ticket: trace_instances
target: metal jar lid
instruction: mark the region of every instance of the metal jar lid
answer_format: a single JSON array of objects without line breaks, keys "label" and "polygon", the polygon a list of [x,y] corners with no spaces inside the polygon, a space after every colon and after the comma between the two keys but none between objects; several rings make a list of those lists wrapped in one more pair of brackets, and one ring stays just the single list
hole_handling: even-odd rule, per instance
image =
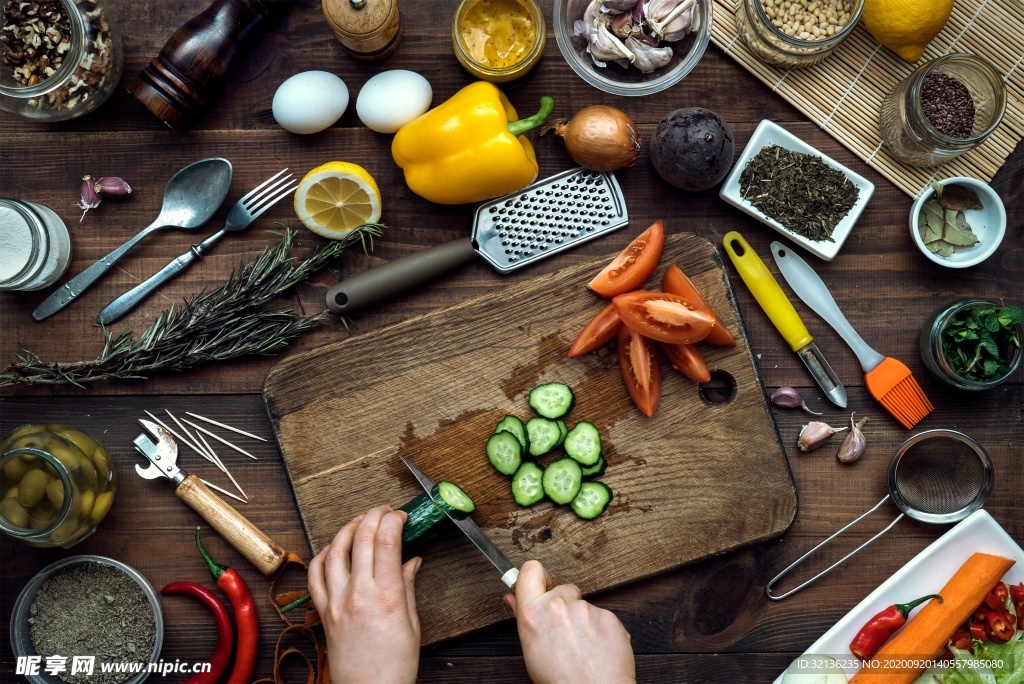
[{"label": "metal jar lid", "polygon": [[384,58],[393,53],[397,48],[401,38],[401,18],[396,0],[324,0],[322,4],[324,15],[333,32],[342,45],[354,58],[365,61],[372,61]]}]

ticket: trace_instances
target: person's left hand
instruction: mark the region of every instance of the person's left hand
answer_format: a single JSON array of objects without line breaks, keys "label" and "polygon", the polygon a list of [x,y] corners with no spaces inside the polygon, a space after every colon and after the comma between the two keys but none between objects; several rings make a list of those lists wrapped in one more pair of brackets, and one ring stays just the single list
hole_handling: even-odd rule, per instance
[{"label": "person's left hand", "polygon": [[415,683],[417,674],[420,642],[420,626],[415,604],[414,581],[422,559],[417,557],[401,563],[402,530],[408,515],[387,506],[378,506],[344,526],[330,543],[309,564],[308,583],[312,601],[321,618],[327,642],[332,683],[336,684]]}]

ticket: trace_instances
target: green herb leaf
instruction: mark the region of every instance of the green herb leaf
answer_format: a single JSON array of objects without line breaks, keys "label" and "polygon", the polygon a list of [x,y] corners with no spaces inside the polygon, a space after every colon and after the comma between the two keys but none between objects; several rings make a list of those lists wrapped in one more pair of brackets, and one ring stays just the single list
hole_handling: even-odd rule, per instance
[{"label": "green herb leaf", "polygon": [[1005,328],[1009,328],[1018,323],[1024,321],[1024,309],[1016,306],[1010,306],[999,310],[996,317],[1000,325]]},{"label": "green herb leaf", "polygon": [[1017,306],[1005,307],[980,306],[965,310],[952,317],[940,333],[942,352],[951,370],[962,377],[980,381],[994,380],[1006,376],[1013,351],[1021,346],[1016,324],[1024,320],[1024,310]]}]

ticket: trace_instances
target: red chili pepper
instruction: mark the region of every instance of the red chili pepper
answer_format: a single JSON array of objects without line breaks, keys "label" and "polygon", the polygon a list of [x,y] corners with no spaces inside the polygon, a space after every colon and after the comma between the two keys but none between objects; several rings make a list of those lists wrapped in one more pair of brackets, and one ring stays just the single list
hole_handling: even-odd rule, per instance
[{"label": "red chili pepper", "polygon": [[227,610],[218,598],[212,592],[201,585],[193,582],[175,582],[167,585],[161,590],[161,595],[188,595],[196,598],[206,605],[214,617],[218,634],[217,642],[208,660],[211,667],[210,672],[200,673],[187,680],[182,684],[215,684],[226,668],[231,656],[234,639],[233,631]]},{"label": "red chili pepper", "polygon": [[219,588],[228,596],[234,612],[238,636],[238,644],[234,666],[228,680],[228,684],[249,684],[255,665],[258,647],[259,635],[258,620],[255,603],[246,584],[237,571],[218,564],[213,561],[202,546],[198,527],[195,536],[197,546]]},{"label": "red chili pepper", "polygon": [[1016,585],[1009,586],[1009,592],[1010,596],[1015,603],[1024,602],[1024,580]]},{"label": "red chili pepper", "polygon": [[986,615],[986,621],[991,633],[991,641],[998,643],[1006,643],[1015,635],[1015,630],[1004,617],[1000,612],[990,611]]},{"label": "red chili pepper", "polygon": [[895,632],[906,623],[909,612],[922,603],[935,597],[942,603],[942,597],[938,595],[928,595],[906,604],[895,604],[888,607],[874,616],[864,625],[851,642],[850,649],[853,654],[863,660],[870,659]]},{"label": "red chili pepper", "polygon": [[979,622],[975,622],[971,624],[969,629],[970,633],[973,638],[981,641],[985,641],[989,640],[991,636],[991,632],[986,622],[983,621]]}]

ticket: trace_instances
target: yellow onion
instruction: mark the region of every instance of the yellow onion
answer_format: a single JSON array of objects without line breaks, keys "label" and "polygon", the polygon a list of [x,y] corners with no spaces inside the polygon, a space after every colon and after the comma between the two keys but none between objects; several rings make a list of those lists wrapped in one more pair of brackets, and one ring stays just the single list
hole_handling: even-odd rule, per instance
[{"label": "yellow onion", "polygon": [[641,140],[635,124],[628,114],[614,107],[602,105],[593,105],[580,110],[568,121],[562,120],[553,123],[549,128],[555,135],[563,138],[569,155],[580,165],[591,170],[606,172],[633,165],[637,160],[641,147]]}]

